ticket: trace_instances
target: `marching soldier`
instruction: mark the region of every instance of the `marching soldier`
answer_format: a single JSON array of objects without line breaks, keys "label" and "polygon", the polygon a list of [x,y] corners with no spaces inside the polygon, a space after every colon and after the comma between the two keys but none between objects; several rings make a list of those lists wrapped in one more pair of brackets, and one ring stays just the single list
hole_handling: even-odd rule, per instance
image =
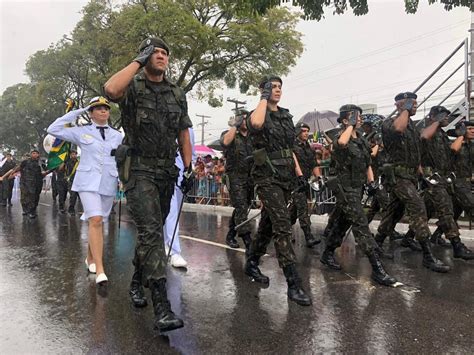
[{"label": "marching soldier", "polygon": [[372,267],[372,279],[382,285],[391,286],[398,281],[388,274],[385,270],[377,251],[378,247],[369,228],[366,214],[364,213],[361,203],[361,193],[364,183],[373,184],[374,178],[371,166],[371,151],[368,143],[357,130],[361,125],[361,117],[362,109],[355,105],[349,104],[341,107],[338,122],[342,124],[342,129],[334,141],[334,149],[332,157],[336,164],[336,177],[327,182],[328,186],[333,190],[336,196],[336,205],[333,214],[333,225],[328,231],[325,249],[321,256],[320,261],[332,269],[341,270],[341,266],[337,262],[334,256],[334,252],[341,244],[348,229],[352,226],[352,231],[357,243],[368,257]]},{"label": "marching soldier", "polygon": [[40,165],[40,153],[36,148],[30,151],[30,158],[23,160],[19,166],[15,168],[13,172],[20,171],[21,175],[20,181],[21,201],[23,211],[23,215],[27,215],[32,219],[37,217],[36,210],[38,205],[43,185],[43,177],[47,174],[42,169]]},{"label": "marching soldier", "polygon": [[155,327],[164,332],[183,327],[184,322],[173,313],[167,296],[166,281],[166,259],[163,226],[170,209],[170,204],[179,170],[175,165],[176,150],[178,146],[186,170],[181,185],[184,194],[192,187],[193,178],[190,172],[192,155],[192,148],[188,128],[193,126],[188,115],[186,97],[182,89],[168,80],[165,76],[169,60],[169,47],[161,38],[149,38],[140,43],[138,56],[129,64],[110,78],[104,86],[105,91],[112,100],[119,102],[122,115],[122,126],[125,132],[125,143],[117,151],[116,157],[121,173],[121,179],[124,185],[128,208],[137,227],[138,233],[133,264],[135,268],[131,283],[130,294],[133,304],[139,308],[147,305],[142,284],[151,290],[155,319]]},{"label": "marching soldier", "polygon": [[[295,155],[298,161],[304,177],[308,182],[311,177],[320,175],[317,168],[316,154],[309,144],[308,139],[310,127],[304,123],[298,123],[295,128],[296,130],[296,138],[293,149]],[[308,215],[308,208],[307,197],[310,191],[307,189],[304,191],[299,191],[294,193],[292,211],[292,225],[299,219],[300,226],[303,231],[305,238],[307,247],[311,248],[320,243],[322,241],[311,234],[311,224],[310,215]]]},{"label": "marching soldier", "polygon": [[[224,153],[226,160],[225,170],[229,180],[229,190],[231,202],[234,209],[232,216],[229,223],[229,232],[226,238],[226,244],[233,248],[238,248],[239,246],[232,231],[238,225],[247,219],[249,209],[253,196],[254,186],[250,175],[252,164],[252,146],[250,138],[248,134],[247,125],[244,119],[248,112],[244,110],[236,113],[235,117],[229,121],[230,129],[222,133],[220,140],[221,145],[224,149]],[[242,239],[248,253],[251,241],[251,225],[247,222],[238,229],[238,234]]]},{"label": "marching soldier", "polygon": [[432,253],[429,240],[430,234],[426,208],[423,200],[417,190],[417,182],[421,167],[421,145],[420,136],[413,122],[410,117],[416,114],[417,107],[416,94],[408,92],[398,94],[395,98],[398,113],[396,117],[386,119],[382,125],[383,142],[387,152],[390,164],[384,170],[385,179],[384,186],[389,189],[390,197],[390,202],[380,224],[376,238],[377,243],[381,246],[387,235],[389,235],[405,212],[408,219],[409,224],[421,246],[423,253],[423,265],[434,272],[448,272],[450,268],[435,257]]},{"label": "marching soldier", "polygon": [[294,127],[291,115],[288,110],[278,106],[282,91],[282,79],[276,76],[270,76],[263,79],[259,86],[261,91],[261,99],[256,108],[247,118],[247,125],[252,139],[254,163],[252,177],[257,187],[256,191],[263,205],[261,218],[256,237],[252,242],[245,268],[245,273],[255,281],[265,285],[269,285],[269,278],[262,274],[258,266],[260,258],[266,253],[267,246],[273,238],[280,268],[282,268],[288,284],[288,298],[300,305],[307,306],[311,305],[311,299],[301,286],[301,280],[296,269],[296,259],[291,240],[291,220],[287,206],[293,188],[297,179],[299,187],[307,186],[308,182],[304,177],[292,149],[294,144]]},{"label": "marching soldier", "polygon": [[5,157],[5,161],[0,169],[0,177],[5,177],[0,183],[0,206],[13,206],[11,201],[12,197],[12,192],[14,184],[14,179],[12,179],[12,172],[16,165],[11,154],[7,153]]}]

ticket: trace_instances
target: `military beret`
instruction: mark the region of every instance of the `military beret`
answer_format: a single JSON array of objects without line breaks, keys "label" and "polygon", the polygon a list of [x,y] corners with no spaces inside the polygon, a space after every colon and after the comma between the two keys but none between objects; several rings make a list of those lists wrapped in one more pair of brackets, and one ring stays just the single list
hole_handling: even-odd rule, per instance
[{"label": "military beret", "polygon": [[417,99],[417,95],[415,93],[409,92],[402,92],[404,93],[400,93],[395,96],[394,100],[397,101],[409,98],[413,99]]},{"label": "military beret", "polygon": [[429,116],[431,117],[436,115],[440,113],[445,113],[449,115],[451,113],[448,109],[443,106],[432,106],[429,112]]},{"label": "military beret", "polygon": [[263,88],[265,84],[266,83],[270,81],[279,81],[282,86],[282,80],[279,76],[275,75],[265,75],[261,80],[259,84],[259,88]]},{"label": "military beret", "polygon": [[466,127],[474,126],[474,121],[463,121]]},{"label": "military beret", "polygon": [[31,153],[35,152],[39,154],[40,153],[38,149],[34,148],[32,149],[31,149],[30,153]]},{"label": "military beret", "polygon": [[165,41],[158,37],[150,37],[142,41],[138,49],[138,52],[140,52],[145,48],[150,45],[152,45],[156,47],[164,49],[167,53],[169,56],[169,47]]},{"label": "military beret", "polygon": [[70,150],[71,155],[73,153],[77,153],[77,151],[73,149]]},{"label": "military beret", "polygon": [[356,105],[352,104],[348,104],[341,106],[339,110],[340,114],[338,118],[337,117],[337,122],[342,123],[342,118],[343,120],[342,114],[345,113],[357,110],[362,114],[363,111],[362,108]]},{"label": "military beret", "polygon": [[310,126],[307,124],[303,122],[300,122],[296,124],[295,127],[296,134],[299,135],[301,132],[302,128],[306,128],[306,129],[310,130]]},{"label": "military beret", "polygon": [[89,110],[91,110],[95,107],[102,106],[108,107],[110,109],[111,107],[109,102],[106,98],[101,96],[97,96],[97,97],[92,98],[89,103]]}]

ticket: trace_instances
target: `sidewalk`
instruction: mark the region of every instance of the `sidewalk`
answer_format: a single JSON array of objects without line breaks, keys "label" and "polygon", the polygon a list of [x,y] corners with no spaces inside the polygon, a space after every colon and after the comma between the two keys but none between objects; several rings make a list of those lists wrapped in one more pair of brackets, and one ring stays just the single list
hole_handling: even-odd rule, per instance
[{"label": "sidewalk", "polygon": [[[233,209],[232,207],[226,206],[205,205],[188,203],[184,203],[183,207],[183,211],[191,212],[195,212],[218,213],[225,216],[231,216]],[[474,240],[474,230],[468,230],[468,223],[462,221],[460,231],[462,239]],[[313,225],[317,225],[323,227],[327,224],[328,219],[328,215],[311,215],[311,221]],[[396,229],[400,232],[408,232],[408,224],[404,223],[398,223]],[[372,231],[375,231],[381,221],[375,220],[371,224]],[[436,229],[435,220],[430,220],[430,229],[432,232]],[[259,209],[254,209],[249,212],[249,217],[251,217],[258,213]]]}]

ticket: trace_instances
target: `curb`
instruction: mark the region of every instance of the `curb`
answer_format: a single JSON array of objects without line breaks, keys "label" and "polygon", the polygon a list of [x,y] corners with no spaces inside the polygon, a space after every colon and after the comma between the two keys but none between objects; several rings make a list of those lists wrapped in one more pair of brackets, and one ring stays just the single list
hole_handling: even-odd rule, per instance
[{"label": "curb", "polygon": [[[225,206],[205,205],[188,203],[184,203],[183,207],[183,211],[189,212],[193,212],[218,213],[225,216],[231,216],[233,211],[233,207]],[[311,222],[316,225],[321,226],[326,226],[328,219],[328,215],[311,215]],[[460,228],[461,238],[467,240],[474,240],[474,230],[470,230],[463,226]],[[397,226],[397,231],[406,233],[408,230],[408,224],[404,223],[398,223]],[[372,231],[375,231],[381,222],[376,220],[372,222],[370,226]],[[249,217],[253,216],[260,210],[256,209],[252,209],[249,213]],[[434,223],[434,220],[429,220],[433,222],[433,223],[430,223],[430,229],[432,232],[436,229],[436,225]]]}]

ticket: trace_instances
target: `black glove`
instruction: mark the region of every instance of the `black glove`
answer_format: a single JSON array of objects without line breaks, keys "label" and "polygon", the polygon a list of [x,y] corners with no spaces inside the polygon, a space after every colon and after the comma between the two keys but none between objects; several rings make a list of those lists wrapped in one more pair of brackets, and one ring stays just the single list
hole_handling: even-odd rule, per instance
[{"label": "black glove", "polygon": [[352,126],[356,126],[357,122],[358,116],[359,111],[355,110],[356,111],[352,111],[348,119],[348,124]]},{"label": "black glove", "polygon": [[446,112],[442,112],[437,114],[434,116],[434,121],[436,122],[440,122],[442,121],[448,116]]},{"label": "black glove", "polygon": [[184,196],[185,195],[193,188],[195,178],[194,180],[195,175],[192,169],[192,165],[191,162],[187,170],[183,172],[183,177],[181,183],[180,188]]},{"label": "black glove", "polygon": [[377,184],[373,181],[367,184],[366,183],[366,187],[367,195],[369,196],[373,196],[377,192],[378,188]]},{"label": "black glove", "polygon": [[309,184],[306,178],[302,175],[300,176],[298,176],[298,185],[297,190],[300,192],[304,191],[309,188]]},{"label": "black glove", "polygon": [[411,98],[407,98],[404,103],[402,107],[402,111],[407,110],[411,115],[411,113],[413,109],[415,104],[415,100]]},{"label": "black glove", "polygon": [[269,81],[265,83],[262,90],[261,97],[260,99],[263,100],[263,99],[268,100],[270,99],[272,92],[272,87],[273,89],[272,83],[273,82]]},{"label": "black glove", "polygon": [[457,136],[458,137],[464,136],[466,133],[467,132],[465,124],[462,122],[460,123],[458,123],[455,128],[455,133]]},{"label": "black glove", "polygon": [[243,115],[239,115],[239,116],[234,117],[229,120],[228,122],[229,126],[239,128],[241,125],[243,121],[244,117]]},{"label": "black glove", "polygon": [[153,54],[155,46],[151,44],[143,49],[134,60],[140,64],[140,67],[144,67],[148,61],[151,55]]}]

